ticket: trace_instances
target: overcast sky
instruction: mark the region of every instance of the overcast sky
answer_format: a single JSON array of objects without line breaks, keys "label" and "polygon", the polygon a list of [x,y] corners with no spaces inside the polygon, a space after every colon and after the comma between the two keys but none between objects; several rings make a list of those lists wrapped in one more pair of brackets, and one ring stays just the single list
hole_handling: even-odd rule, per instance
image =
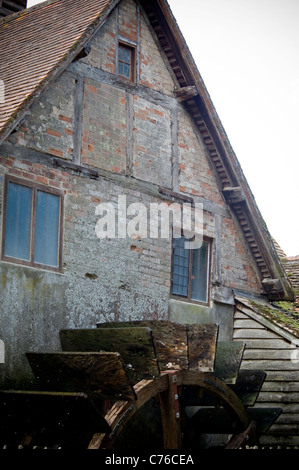
[{"label": "overcast sky", "polygon": [[269,230],[288,256],[299,255],[299,147],[298,143],[299,115],[299,0],[168,0],[173,12],[189,47],[250,186]]},{"label": "overcast sky", "polygon": [[[277,241],[288,256],[299,255],[299,145],[298,140],[299,116],[299,0],[168,0],[174,14],[191,52],[250,186],[263,217],[271,234]],[[29,0],[29,6],[39,1]]]}]

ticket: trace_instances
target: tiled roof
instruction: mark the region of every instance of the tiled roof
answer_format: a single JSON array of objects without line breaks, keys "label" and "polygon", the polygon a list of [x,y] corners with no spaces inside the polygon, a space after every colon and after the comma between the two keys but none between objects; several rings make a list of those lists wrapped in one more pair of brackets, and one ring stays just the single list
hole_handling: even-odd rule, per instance
[{"label": "tiled roof", "polygon": [[273,243],[277,253],[280,259],[281,258],[285,258],[286,256],[285,252],[283,250],[280,246],[275,239],[272,238]]},{"label": "tiled roof", "polygon": [[67,60],[75,57],[76,51],[80,49],[93,31],[100,23],[105,14],[116,2],[112,0],[50,0],[18,13],[11,15],[0,20],[0,44],[1,58],[0,79],[4,82],[5,96],[5,102],[0,105],[0,138],[12,121],[16,119],[18,113],[30,103],[30,98],[51,78],[55,75],[55,70]]},{"label": "tiled roof", "polygon": [[298,311],[299,313],[299,256],[294,256],[296,257],[290,257],[282,258],[282,262],[285,270],[294,288],[295,292],[295,305],[296,311]]},{"label": "tiled roof", "polygon": [[287,303],[283,302],[285,308],[287,306],[289,311],[299,312],[299,256],[288,257],[278,243],[273,238],[273,243],[277,253],[282,263],[284,269],[294,289],[295,293],[295,303],[289,303],[289,306],[285,305]]},{"label": "tiled roof", "polygon": [[295,293],[295,302],[287,304],[286,302],[283,302],[283,306],[288,308],[288,310],[294,312],[299,313],[299,256],[288,257],[277,242],[273,238],[273,242],[277,253],[282,263],[284,269],[294,289]]}]

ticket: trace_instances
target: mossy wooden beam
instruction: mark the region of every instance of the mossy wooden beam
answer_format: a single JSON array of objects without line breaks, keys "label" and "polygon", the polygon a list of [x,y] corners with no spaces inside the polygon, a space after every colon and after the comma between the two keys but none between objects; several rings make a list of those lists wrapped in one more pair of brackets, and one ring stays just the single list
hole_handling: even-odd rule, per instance
[{"label": "mossy wooden beam", "polygon": [[142,327],[146,327],[151,329],[153,336],[157,358],[160,370],[176,369],[187,370],[188,366],[187,339],[187,333],[186,326],[181,324],[168,321],[138,321],[134,322],[122,322],[106,323],[97,325],[98,328],[115,328]]},{"label": "mossy wooden beam", "polygon": [[27,353],[26,356],[42,390],[47,390],[71,392],[84,392],[94,395],[99,399],[124,400],[135,400],[136,397],[132,387],[129,382],[120,354],[116,352],[63,352],[43,353]]},{"label": "mossy wooden beam", "polygon": [[189,370],[205,372],[213,372],[214,370],[216,350],[217,344],[218,328],[217,324],[187,325],[188,349],[188,366]]},{"label": "mossy wooden beam", "polygon": [[242,359],[245,347],[245,343],[241,342],[223,341],[217,343],[216,357],[215,360],[215,375],[224,382],[228,384],[235,384],[237,380],[238,375]]},{"label": "mossy wooden beam", "polygon": [[153,339],[151,330],[147,327],[115,328],[109,328],[79,329],[60,330],[60,339],[63,351],[98,351],[115,352],[119,353],[123,361],[130,383],[134,385],[138,381],[144,379],[150,379],[159,375],[159,370],[156,357]]}]

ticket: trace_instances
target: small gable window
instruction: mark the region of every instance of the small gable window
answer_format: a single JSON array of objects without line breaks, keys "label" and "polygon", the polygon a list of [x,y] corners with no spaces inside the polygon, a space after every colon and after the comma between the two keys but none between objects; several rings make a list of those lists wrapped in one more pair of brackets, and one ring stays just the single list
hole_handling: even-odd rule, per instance
[{"label": "small gable window", "polygon": [[13,178],[7,178],[6,183],[4,211],[4,222],[2,250],[2,259],[9,261],[37,267],[45,267],[56,270],[60,270],[61,264],[62,239],[61,234],[62,206],[63,202],[61,193],[51,188],[35,185],[29,182]]},{"label": "small gable window", "polygon": [[119,43],[118,48],[118,75],[129,80],[133,82],[135,81],[135,48],[126,44]]},{"label": "small gable window", "polygon": [[186,248],[185,244],[188,240],[183,237],[173,239],[173,250],[172,273],[172,295],[190,301],[198,302],[208,304],[209,298],[210,259],[211,245],[209,241],[204,240],[201,247],[194,249]]}]

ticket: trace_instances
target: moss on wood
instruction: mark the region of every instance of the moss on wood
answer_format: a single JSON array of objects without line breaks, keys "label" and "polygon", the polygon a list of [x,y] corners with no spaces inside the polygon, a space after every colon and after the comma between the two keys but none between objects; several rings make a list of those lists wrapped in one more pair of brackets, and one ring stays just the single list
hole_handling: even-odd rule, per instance
[{"label": "moss on wood", "polygon": [[249,301],[253,309],[274,323],[280,326],[289,330],[293,334],[299,338],[299,314],[294,308],[294,304],[291,302],[278,301],[273,303],[272,305],[262,305],[254,301]]}]

